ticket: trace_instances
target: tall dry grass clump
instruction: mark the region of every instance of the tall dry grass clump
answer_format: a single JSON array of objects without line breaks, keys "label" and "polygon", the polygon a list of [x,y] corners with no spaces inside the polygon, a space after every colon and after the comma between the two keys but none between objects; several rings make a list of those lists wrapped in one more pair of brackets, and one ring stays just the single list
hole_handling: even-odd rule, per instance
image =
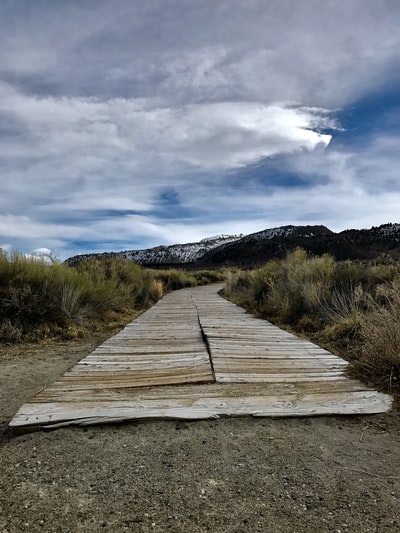
[{"label": "tall dry grass clump", "polygon": [[361,315],[360,324],[360,343],[354,348],[353,359],[353,366],[358,373],[367,377],[372,381],[381,384],[383,388],[390,390],[398,389],[400,385],[400,275],[392,281],[385,284],[378,285],[375,291],[375,298],[370,297],[368,310]]},{"label": "tall dry grass clump", "polygon": [[203,285],[224,281],[225,279],[225,273],[217,270],[209,270],[187,271],[183,269],[171,268],[169,269],[151,270],[152,276],[157,280],[161,281],[165,292],[178,289]]},{"label": "tall dry grass clump", "polygon": [[192,273],[187,272],[183,270],[175,269],[168,269],[164,270],[154,270],[153,273],[154,277],[161,281],[163,285],[165,291],[167,292],[183,288],[192,287],[197,285],[196,280]]},{"label": "tall dry grass clump", "polygon": [[294,324],[306,316],[315,315],[321,304],[327,298],[332,286],[334,271],[334,261],[330,256],[314,257],[308,256],[304,250],[298,248],[283,260],[272,260],[262,267],[252,271],[234,273],[227,288],[227,294],[238,303],[250,307],[261,316],[272,318],[279,323]]}]

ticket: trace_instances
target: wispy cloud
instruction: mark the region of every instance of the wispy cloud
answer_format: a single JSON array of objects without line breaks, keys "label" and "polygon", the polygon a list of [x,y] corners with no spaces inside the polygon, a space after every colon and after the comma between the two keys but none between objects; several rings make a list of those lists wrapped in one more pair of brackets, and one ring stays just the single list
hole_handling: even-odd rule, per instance
[{"label": "wispy cloud", "polygon": [[[261,158],[302,149],[312,150],[319,144],[328,145],[332,137],[313,130],[333,125],[325,109],[289,106],[284,104],[265,105],[249,102],[226,102],[195,104],[172,108],[150,99],[132,99],[120,98],[101,100],[97,98],[61,97],[40,97],[23,94],[4,84],[0,88],[0,111],[8,116],[26,139],[26,143],[21,144],[19,136],[14,139],[14,152],[10,142],[5,147],[19,157],[36,160],[45,157],[73,157],[79,173],[94,169],[106,162],[124,161],[137,164],[146,163],[146,157],[156,157],[160,159],[188,163],[201,168],[229,168],[255,162]],[[82,163],[81,156],[90,157]],[[3,157],[11,153],[4,150]]]}]

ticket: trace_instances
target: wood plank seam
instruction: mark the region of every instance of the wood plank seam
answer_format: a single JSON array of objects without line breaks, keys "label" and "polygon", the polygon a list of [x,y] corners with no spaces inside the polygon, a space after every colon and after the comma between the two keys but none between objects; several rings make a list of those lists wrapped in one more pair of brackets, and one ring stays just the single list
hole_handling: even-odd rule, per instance
[{"label": "wood plank seam", "polygon": [[198,306],[193,298],[193,295],[191,295],[191,298],[196,309],[199,327],[201,332],[202,338],[206,348],[209,358],[210,365],[213,378],[214,382],[216,382],[216,379],[214,366],[213,359],[210,347],[208,338],[204,331],[200,317]]}]

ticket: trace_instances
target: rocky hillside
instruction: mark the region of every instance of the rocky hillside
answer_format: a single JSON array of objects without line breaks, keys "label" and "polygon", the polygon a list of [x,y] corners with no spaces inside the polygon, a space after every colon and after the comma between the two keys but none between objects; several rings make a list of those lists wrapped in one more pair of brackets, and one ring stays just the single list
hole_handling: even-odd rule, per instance
[{"label": "rocky hillside", "polygon": [[136,250],[127,250],[119,252],[110,252],[91,254],[85,254],[79,255],[69,258],[66,262],[72,266],[89,259],[96,258],[98,259],[110,257],[119,257],[132,260],[143,265],[155,266],[164,265],[176,265],[196,263],[208,252],[225,244],[231,243],[241,239],[244,235],[219,235],[213,237],[207,238],[195,243],[177,244],[166,246],[160,246],[148,249]]},{"label": "rocky hillside", "polygon": [[67,264],[74,265],[91,258],[121,257],[132,260],[147,266],[177,266],[182,265],[202,268],[224,266],[254,266],[273,258],[283,257],[289,251],[297,247],[301,247],[313,254],[319,255],[325,253],[332,254],[337,260],[354,259],[374,259],[381,256],[388,256],[394,259],[400,259],[400,224],[386,224],[381,226],[360,230],[351,229],[336,233],[321,225],[311,226],[286,226],[268,229],[245,236],[241,235],[224,235],[208,238],[196,243],[178,244],[142,250],[132,250],[99,254],[78,255],[68,259]]},{"label": "rocky hillside", "polygon": [[246,236],[235,243],[228,243],[208,252],[201,260],[205,265],[230,265],[251,266],[260,264],[272,258],[279,258],[285,256],[287,252],[299,247],[303,248],[312,254],[319,255],[326,253],[333,255],[337,260],[356,259],[363,260],[374,259],[384,256],[388,256],[394,259],[400,259],[400,224],[386,224],[381,226],[363,230],[346,230],[337,234],[324,226],[289,226],[264,231]]}]

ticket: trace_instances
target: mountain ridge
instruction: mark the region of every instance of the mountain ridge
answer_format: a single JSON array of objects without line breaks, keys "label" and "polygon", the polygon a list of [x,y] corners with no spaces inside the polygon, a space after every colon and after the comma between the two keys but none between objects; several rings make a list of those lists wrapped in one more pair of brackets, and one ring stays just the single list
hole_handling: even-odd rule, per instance
[{"label": "mountain ridge", "polygon": [[400,223],[388,223],[368,229],[349,229],[337,233],[322,225],[308,225],[302,226],[288,225],[267,229],[247,235],[220,235],[209,237],[193,243],[163,245],[147,249],[85,254],[77,255],[67,259],[66,263],[73,266],[90,259],[102,259],[116,257],[134,261],[144,266],[157,267],[210,267],[233,266],[256,266],[270,259],[282,257],[295,248],[300,247],[317,256],[328,252],[338,260],[355,259],[364,260],[375,259],[383,255],[393,259],[400,259]]}]

